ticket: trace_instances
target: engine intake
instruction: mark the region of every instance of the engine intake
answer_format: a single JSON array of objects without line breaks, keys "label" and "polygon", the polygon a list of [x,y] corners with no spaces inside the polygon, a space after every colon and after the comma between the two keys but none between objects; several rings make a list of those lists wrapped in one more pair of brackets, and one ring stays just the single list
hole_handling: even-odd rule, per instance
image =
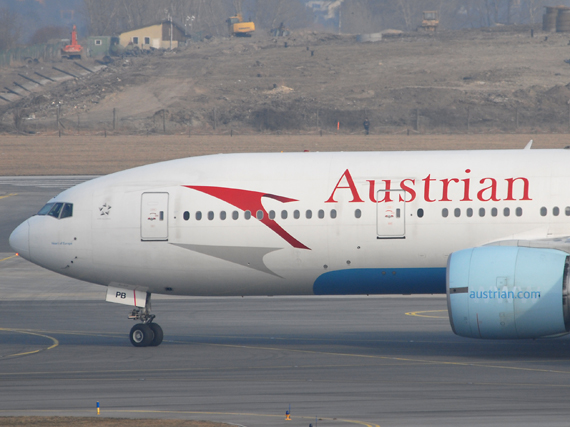
[{"label": "engine intake", "polygon": [[459,251],[451,254],[448,260],[447,277],[447,300],[450,322],[454,333],[461,336],[475,338],[496,339],[536,338],[568,333],[570,329],[570,301],[568,297],[569,263],[569,255],[559,250],[501,246],[485,246]]}]

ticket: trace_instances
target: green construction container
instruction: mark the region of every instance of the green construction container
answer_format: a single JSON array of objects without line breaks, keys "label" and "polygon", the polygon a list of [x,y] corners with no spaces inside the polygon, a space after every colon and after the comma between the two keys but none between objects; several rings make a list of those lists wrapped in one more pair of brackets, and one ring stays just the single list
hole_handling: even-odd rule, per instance
[{"label": "green construction container", "polygon": [[111,43],[112,36],[91,36],[87,38],[88,42],[89,57],[101,57],[109,54]]}]

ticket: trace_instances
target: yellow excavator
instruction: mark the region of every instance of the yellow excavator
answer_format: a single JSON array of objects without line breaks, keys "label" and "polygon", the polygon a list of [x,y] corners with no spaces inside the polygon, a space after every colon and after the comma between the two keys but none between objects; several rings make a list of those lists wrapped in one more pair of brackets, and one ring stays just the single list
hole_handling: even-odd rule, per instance
[{"label": "yellow excavator", "polygon": [[423,20],[420,28],[426,31],[434,32],[436,31],[439,24],[439,15],[437,11],[424,11],[423,14]]},{"label": "yellow excavator", "polygon": [[250,37],[255,30],[255,26],[254,22],[244,22],[243,18],[241,13],[240,13],[227,19],[226,21],[228,25],[230,35],[241,37]]}]

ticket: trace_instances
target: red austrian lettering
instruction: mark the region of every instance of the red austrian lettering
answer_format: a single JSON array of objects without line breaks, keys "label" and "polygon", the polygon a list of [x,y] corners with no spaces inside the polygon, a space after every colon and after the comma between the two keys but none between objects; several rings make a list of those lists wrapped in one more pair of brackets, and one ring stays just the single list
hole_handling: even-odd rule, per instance
[{"label": "red austrian lettering", "polygon": [[[339,189],[348,189],[351,191],[353,199],[349,203],[358,202],[364,202],[359,196],[358,192],[355,185],[350,173],[348,169],[347,169],[340,178],[332,192],[331,196],[329,198],[325,203],[338,203],[334,198],[335,192]],[[340,185],[344,178],[347,185]]]}]

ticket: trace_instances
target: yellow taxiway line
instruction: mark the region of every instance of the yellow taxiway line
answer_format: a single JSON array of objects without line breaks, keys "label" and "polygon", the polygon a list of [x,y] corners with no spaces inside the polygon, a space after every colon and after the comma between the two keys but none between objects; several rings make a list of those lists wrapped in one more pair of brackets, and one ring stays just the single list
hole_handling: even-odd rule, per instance
[{"label": "yellow taxiway line", "polygon": [[18,195],[18,193],[11,193],[6,195],[0,196],[0,199],[2,199]]},{"label": "yellow taxiway line", "polygon": [[11,256],[1,259],[0,258],[0,262],[8,260],[14,258],[18,256],[17,254]]},{"label": "yellow taxiway line", "polygon": [[423,311],[409,312],[405,313],[405,315],[412,316],[420,317],[437,318],[446,319],[449,317],[447,316],[439,316],[427,315],[423,313],[432,313],[443,312],[447,313],[447,310],[430,310],[428,311]]},{"label": "yellow taxiway line", "polygon": [[3,358],[7,358],[16,357],[34,354],[44,351],[50,350],[58,346],[59,342],[57,339],[50,336],[33,332],[16,329],[0,328],[0,331],[19,333],[24,334],[37,336],[45,338],[51,340],[53,344],[50,346],[36,350],[20,353],[3,356]]}]

